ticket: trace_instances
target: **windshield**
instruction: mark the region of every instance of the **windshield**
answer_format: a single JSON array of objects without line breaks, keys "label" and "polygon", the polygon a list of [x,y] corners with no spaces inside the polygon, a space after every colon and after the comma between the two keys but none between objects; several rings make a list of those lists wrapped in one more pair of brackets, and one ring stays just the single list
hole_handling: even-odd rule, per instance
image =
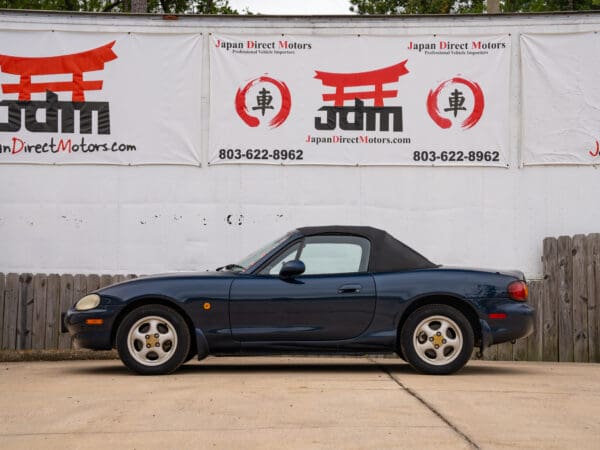
[{"label": "windshield", "polygon": [[255,251],[236,263],[235,264],[236,267],[243,267],[244,270],[251,266],[264,256],[282,243],[290,237],[290,233],[287,234],[275,240]]}]

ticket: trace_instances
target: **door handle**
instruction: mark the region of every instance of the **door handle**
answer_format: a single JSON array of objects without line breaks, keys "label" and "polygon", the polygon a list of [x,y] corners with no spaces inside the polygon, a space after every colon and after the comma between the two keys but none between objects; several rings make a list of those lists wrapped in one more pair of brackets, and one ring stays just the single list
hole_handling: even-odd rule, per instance
[{"label": "door handle", "polygon": [[358,284],[345,284],[347,285],[343,285],[338,288],[338,293],[341,294],[358,293],[362,290],[362,286]]}]

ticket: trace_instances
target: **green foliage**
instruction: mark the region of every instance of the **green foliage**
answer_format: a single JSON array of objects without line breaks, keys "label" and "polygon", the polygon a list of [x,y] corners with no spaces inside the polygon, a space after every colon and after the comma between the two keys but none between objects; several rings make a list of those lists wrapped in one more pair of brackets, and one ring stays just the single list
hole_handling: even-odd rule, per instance
[{"label": "green foliage", "polygon": [[404,14],[447,14],[460,12],[463,13],[481,13],[484,9],[484,0],[415,0],[350,0],[351,6],[350,11],[360,14],[381,14],[385,15]]},{"label": "green foliage", "polygon": [[[46,10],[73,11],[100,12],[129,12],[131,9],[131,0],[0,0],[0,8],[19,9]],[[229,6],[228,0],[147,0],[148,12],[153,13],[163,13],[172,14],[176,13],[211,14],[238,14],[238,12]]]},{"label": "green foliage", "polygon": [[568,11],[589,10],[600,9],[600,2],[597,0],[507,0],[503,2],[502,9],[503,12],[540,12],[563,11]]},{"label": "green foliage", "polygon": [[[350,11],[360,14],[379,14],[386,15],[409,14],[444,14],[467,13],[482,13],[487,9],[484,0],[380,0],[350,0],[351,6]],[[600,0],[505,0],[500,2],[500,8],[502,12],[540,12],[586,10],[600,10]]]}]

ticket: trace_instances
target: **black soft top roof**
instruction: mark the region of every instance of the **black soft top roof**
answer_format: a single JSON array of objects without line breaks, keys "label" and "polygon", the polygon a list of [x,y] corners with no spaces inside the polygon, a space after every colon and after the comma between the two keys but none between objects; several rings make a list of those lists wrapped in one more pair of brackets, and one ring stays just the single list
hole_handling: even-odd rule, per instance
[{"label": "black soft top roof", "polygon": [[433,268],[437,266],[422,255],[412,249],[396,239],[384,230],[366,226],[318,226],[316,227],[306,227],[298,228],[298,231],[305,236],[310,236],[326,234],[332,234],[353,235],[363,237],[369,240],[371,244],[371,251],[368,270],[371,272],[389,272],[413,269],[418,269]]}]

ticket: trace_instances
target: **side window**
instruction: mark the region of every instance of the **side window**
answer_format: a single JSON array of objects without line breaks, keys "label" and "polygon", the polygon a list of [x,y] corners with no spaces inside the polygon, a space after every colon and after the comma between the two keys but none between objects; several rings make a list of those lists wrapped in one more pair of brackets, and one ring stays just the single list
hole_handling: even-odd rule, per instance
[{"label": "side window", "polygon": [[271,261],[260,271],[259,275],[278,275],[281,269],[282,265],[286,262],[296,259],[298,252],[300,248],[301,242],[299,242],[284,250],[281,254],[277,256]]},{"label": "side window", "polygon": [[355,236],[324,235],[326,236],[315,236],[306,238],[300,254],[299,259],[303,261],[306,267],[305,274],[328,274],[345,273],[366,272],[368,267],[370,248],[370,243],[367,239]]}]

